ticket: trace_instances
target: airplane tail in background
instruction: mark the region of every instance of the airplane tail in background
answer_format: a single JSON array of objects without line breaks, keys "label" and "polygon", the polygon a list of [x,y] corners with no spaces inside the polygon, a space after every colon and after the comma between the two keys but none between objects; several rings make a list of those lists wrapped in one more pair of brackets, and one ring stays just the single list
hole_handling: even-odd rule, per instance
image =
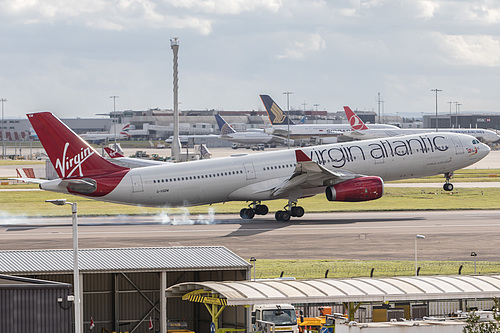
[{"label": "airplane tail in background", "polygon": [[221,135],[226,135],[234,133],[236,133],[236,131],[222,118],[219,114],[215,114],[215,117],[221,133]]},{"label": "airplane tail in background", "polygon": [[130,130],[130,123],[128,123],[121,129],[120,134],[122,135],[124,135],[129,138],[132,136],[127,132]]},{"label": "airplane tail in background", "polygon": [[295,123],[290,119],[288,117],[269,95],[260,95],[262,101],[265,107],[272,125],[295,125]]},{"label": "airplane tail in background", "polygon": [[108,147],[104,147],[104,149],[107,155],[111,158],[120,158],[125,156],[121,153],[112,149],[113,148]]},{"label": "airplane tail in background", "polygon": [[37,134],[59,177],[64,179],[69,178],[89,177],[107,174],[120,171],[129,170],[125,168],[116,165],[108,161],[97,153],[89,144],[75,133],[58,118],[50,112],[29,113],[27,116],[32,126]]},{"label": "airplane tail in background", "polygon": [[351,127],[353,131],[365,130],[369,129],[361,119],[352,111],[350,107],[346,106],[344,106],[344,110]]}]

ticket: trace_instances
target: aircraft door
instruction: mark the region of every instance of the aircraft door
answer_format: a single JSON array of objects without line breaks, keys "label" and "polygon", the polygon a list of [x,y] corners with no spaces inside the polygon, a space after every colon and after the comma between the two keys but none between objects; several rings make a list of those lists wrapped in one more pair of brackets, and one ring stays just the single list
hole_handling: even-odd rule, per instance
[{"label": "aircraft door", "polygon": [[460,139],[452,138],[452,141],[455,148],[455,151],[456,155],[464,154],[465,153],[464,150],[462,143]]},{"label": "aircraft door", "polygon": [[253,163],[249,162],[245,163],[244,164],[245,171],[246,175],[246,178],[247,180],[256,179],[256,176],[254,167]]},{"label": "aircraft door", "polygon": [[143,188],[142,179],[140,175],[138,173],[137,175],[133,175],[131,176],[132,184],[132,192],[134,193],[139,192],[143,192]]}]

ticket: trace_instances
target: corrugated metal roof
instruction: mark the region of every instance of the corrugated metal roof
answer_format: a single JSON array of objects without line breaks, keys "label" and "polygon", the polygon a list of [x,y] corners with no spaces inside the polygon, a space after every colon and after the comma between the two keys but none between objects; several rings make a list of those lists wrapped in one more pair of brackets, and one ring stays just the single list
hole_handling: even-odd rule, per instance
[{"label": "corrugated metal roof", "polygon": [[167,296],[179,296],[194,290],[202,289],[221,295],[218,297],[227,298],[227,305],[237,305],[299,303],[323,303],[352,301],[357,302],[374,302],[420,300],[447,299],[482,298],[500,297],[500,275],[484,276],[434,276],[375,278],[295,280],[244,281],[228,282],[215,282],[181,283],[167,289]]},{"label": "corrugated metal roof", "polygon": [[[84,272],[127,271],[192,270],[213,270],[248,269],[252,265],[223,246],[213,247],[177,247],[143,248],[93,249],[79,249],[79,269]],[[0,251],[0,273],[17,274],[56,272],[58,273],[69,272],[73,271],[73,251],[69,248],[59,250],[35,250],[13,251]]]}]

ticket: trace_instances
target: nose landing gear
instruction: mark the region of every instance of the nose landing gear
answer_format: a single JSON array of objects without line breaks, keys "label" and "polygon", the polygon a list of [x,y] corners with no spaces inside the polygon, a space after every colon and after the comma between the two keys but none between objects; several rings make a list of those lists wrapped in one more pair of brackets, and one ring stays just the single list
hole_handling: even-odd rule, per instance
[{"label": "nose landing gear", "polygon": [[444,185],[443,186],[443,190],[448,191],[453,191],[453,189],[454,187],[452,183],[450,183],[450,179],[452,178],[453,174],[453,172],[449,172],[444,174],[445,176],[446,181]]}]

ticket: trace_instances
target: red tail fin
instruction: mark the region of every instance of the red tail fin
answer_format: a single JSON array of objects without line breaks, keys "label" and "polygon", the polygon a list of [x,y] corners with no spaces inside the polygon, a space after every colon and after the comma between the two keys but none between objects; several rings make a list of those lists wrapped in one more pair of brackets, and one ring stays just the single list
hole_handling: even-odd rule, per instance
[{"label": "red tail fin", "polygon": [[108,147],[104,147],[105,152],[107,153],[110,158],[117,158],[124,157],[124,155],[119,152],[116,151]]},{"label": "red tail fin", "polygon": [[38,113],[27,114],[28,118],[31,123],[58,174],[60,178],[70,178],[95,176],[129,169],[114,164],[101,157],[89,144],[75,133],[53,114],[49,112],[40,112]]},{"label": "red tail fin", "polygon": [[344,106],[344,110],[351,127],[353,131],[361,130],[365,130],[369,129],[364,123],[348,106]]}]

